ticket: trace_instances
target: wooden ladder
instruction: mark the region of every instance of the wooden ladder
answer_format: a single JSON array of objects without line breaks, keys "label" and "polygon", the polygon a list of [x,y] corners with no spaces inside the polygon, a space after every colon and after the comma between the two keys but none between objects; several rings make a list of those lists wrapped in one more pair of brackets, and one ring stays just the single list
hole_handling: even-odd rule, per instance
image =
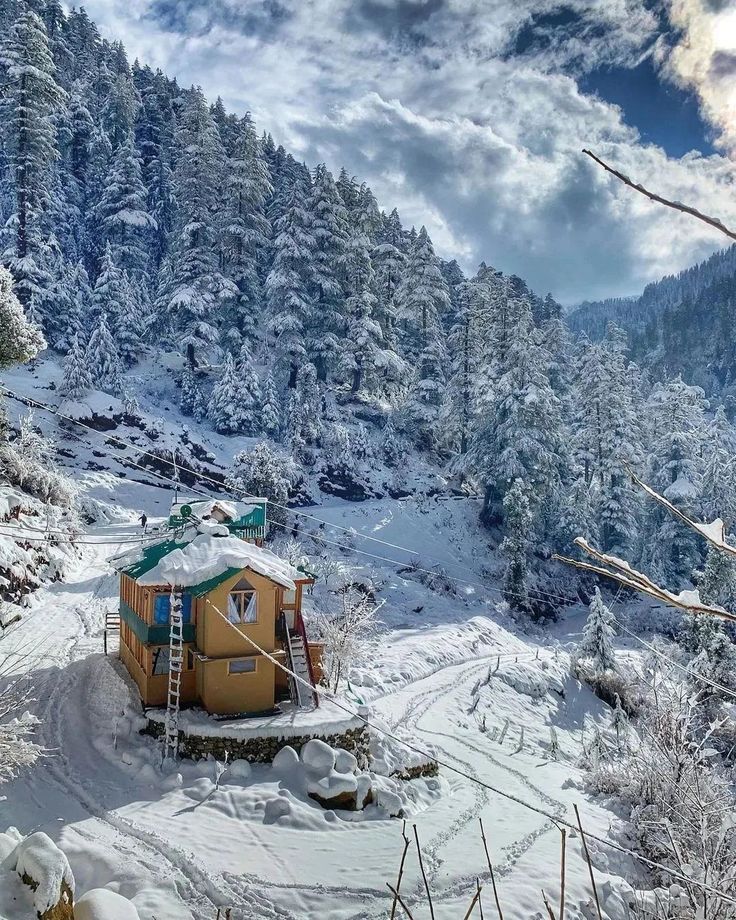
[{"label": "wooden ladder", "polygon": [[179,734],[179,721],[181,686],[181,675],[183,664],[183,634],[182,601],[181,593],[172,588],[170,604],[169,676],[168,681],[167,706],[165,725],[164,759],[170,758],[174,759],[178,756]]}]

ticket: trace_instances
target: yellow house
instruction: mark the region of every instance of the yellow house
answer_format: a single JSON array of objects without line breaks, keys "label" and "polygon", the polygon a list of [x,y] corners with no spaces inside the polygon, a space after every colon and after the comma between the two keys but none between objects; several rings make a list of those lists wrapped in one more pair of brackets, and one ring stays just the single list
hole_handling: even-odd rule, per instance
[{"label": "yellow house", "polygon": [[[120,657],[139,688],[144,706],[161,707],[168,700],[170,661],[180,670],[179,695],[181,706],[199,704],[210,714],[234,716],[274,711],[280,702],[288,699],[300,706],[317,705],[317,696],[278,668],[271,659],[280,662],[313,686],[320,680],[321,646],[308,642],[301,611],[303,590],[314,580],[262,547],[230,535],[226,528],[212,526],[186,543],[171,539],[147,548],[134,560],[120,568]],[[175,641],[172,645],[170,615],[173,593],[182,600],[182,652]]]}]

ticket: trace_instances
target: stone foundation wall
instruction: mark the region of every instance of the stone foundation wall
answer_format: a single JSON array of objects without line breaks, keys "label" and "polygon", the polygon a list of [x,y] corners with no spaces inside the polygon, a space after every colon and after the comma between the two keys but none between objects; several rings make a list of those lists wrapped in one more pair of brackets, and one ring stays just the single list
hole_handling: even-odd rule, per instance
[{"label": "stone foundation wall", "polygon": [[[287,746],[293,747],[297,752],[314,737],[318,737],[334,748],[343,748],[355,755],[361,768],[366,768],[368,761],[369,739],[367,726],[361,726],[338,734],[310,735],[280,738],[274,737],[253,737],[240,739],[189,734],[179,730],[179,752],[182,756],[197,760],[205,758],[210,755],[222,761],[227,753],[229,761],[240,759],[253,763],[270,763],[278,751]],[[148,719],[146,727],[141,732],[156,738],[163,737],[165,728],[163,723]]]},{"label": "stone foundation wall", "polygon": [[397,778],[403,780],[409,780],[427,777],[434,777],[438,775],[439,771],[438,765],[436,761],[427,761],[410,767],[407,767],[393,774]]}]

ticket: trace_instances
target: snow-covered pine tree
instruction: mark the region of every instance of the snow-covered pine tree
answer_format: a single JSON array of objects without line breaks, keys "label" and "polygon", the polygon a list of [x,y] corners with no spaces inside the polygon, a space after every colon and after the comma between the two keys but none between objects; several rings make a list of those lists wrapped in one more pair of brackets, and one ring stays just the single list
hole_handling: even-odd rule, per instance
[{"label": "snow-covered pine tree", "polygon": [[388,342],[393,345],[396,321],[395,300],[397,290],[399,286],[406,262],[405,243],[403,230],[397,210],[394,208],[388,216],[384,218],[378,232],[377,241],[372,253],[372,257],[377,277],[378,319]]},{"label": "snow-covered pine tree", "polygon": [[272,528],[277,528],[272,535],[278,535],[288,519],[285,507],[296,477],[295,467],[292,461],[276,451],[265,442],[261,442],[250,451],[242,451],[234,457],[232,468],[226,480],[228,489],[246,499],[254,497],[264,497],[269,500],[268,511],[268,519]]},{"label": "snow-covered pine tree", "polygon": [[142,180],[141,161],[134,147],[132,138],[127,138],[115,151],[102,196],[96,207],[96,220],[101,232],[101,242],[110,247],[115,264],[123,271],[127,271],[130,276],[137,279],[145,273],[149,261],[147,249],[157,228],[154,218],[147,211],[147,192]]},{"label": "snow-covered pine tree", "polygon": [[222,244],[225,269],[230,279],[237,287],[238,293],[230,307],[226,321],[237,332],[239,337],[254,345],[263,294],[259,271],[264,261],[264,254],[270,235],[270,225],[265,212],[266,204],[273,192],[269,170],[249,112],[234,128],[232,151],[228,159],[224,216],[222,230]]},{"label": "snow-covered pine tree", "polygon": [[275,338],[276,362],[287,375],[289,389],[296,388],[298,371],[306,359],[306,336],[312,317],[312,303],[310,292],[312,277],[312,256],[315,245],[307,209],[307,191],[304,180],[298,175],[293,175],[289,180],[285,193],[286,202],[283,214],[275,223],[274,256],[272,266],[265,283],[269,313],[268,330]]},{"label": "snow-covered pine tree", "polygon": [[[56,280],[43,271],[41,251],[44,244],[46,214],[52,207],[51,198],[56,185],[53,179],[53,171],[59,155],[55,118],[65,101],[65,93],[59,84],[45,26],[41,19],[32,10],[22,10],[0,47],[0,113],[3,119],[3,133],[8,161],[14,181],[15,201],[14,212],[8,224],[12,239],[6,258],[16,282],[16,294],[23,306],[29,306],[32,297],[43,297],[44,289]],[[46,317],[39,314],[38,319],[44,323]],[[63,213],[63,206],[56,209]]]},{"label": "snow-covered pine tree", "polygon": [[445,368],[447,357],[438,330],[431,334],[428,333],[417,359],[417,370],[405,403],[401,409],[401,422],[403,433],[421,450],[436,451],[443,445],[444,437],[440,423],[442,415],[446,386]]},{"label": "snow-covered pine tree", "polygon": [[33,359],[47,346],[40,330],[29,323],[24,315],[23,309],[14,291],[12,278],[8,270],[0,266],[0,328],[3,332],[0,336],[0,370],[19,363],[24,363]]},{"label": "snow-covered pine tree", "polygon": [[257,432],[260,406],[260,390],[257,377],[247,361],[237,366],[229,352],[225,358],[225,363],[222,375],[213,390],[208,410],[210,420],[217,431],[224,434],[236,434],[253,435]]},{"label": "snow-covered pine tree", "polygon": [[196,375],[195,369],[188,363],[185,366],[181,379],[180,408],[183,414],[193,417],[197,422],[201,422],[206,416],[206,406],[204,397]]},{"label": "snow-covered pine tree", "polygon": [[620,751],[629,729],[629,722],[628,717],[622,706],[620,696],[617,692],[615,695],[615,705],[611,717],[611,727],[616,734],[617,749]]},{"label": "snow-covered pine tree", "polygon": [[381,441],[381,452],[384,462],[390,467],[398,467],[406,453],[404,444],[397,432],[391,415],[382,430]]},{"label": "snow-covered pine tree", "polygon": [[121,360],[108,325],[106,313],[102,312],[92,333],[87,350],[87,363],[95,386],[117,396],[122,392]]},{"label": "snow-covered pine tree", "polygon": [[298,375],[296,387],[289,396],[286,415],[286,427],[293,450],[297,453],[305,445],[314,445],[318,443],[322,432],[321,409],[321,398],[316,369],[311,363],[306,363],[301,368]]},{"label": "snow-covered pine tree", "polygon": [[308,352],[316,368],[318,380],[326,380],[335,362],[341,340],[345,332],[345,296],[344,285],[349,269],[347,262],[349,234],[348,214],[332,175],[321,163],[314,171],[311,194],[309,202],[310,232],[314,242],[314,248],[311,258],[313,302],[312,321],[309,331]]},{"label": "snow-covered pine tree", "polygon": [[511,608],[529,613],[531,609],[527,585],[528,573],[528,555],[531,533],[532,516],[526,487],[522,479],[516,478],[506,493],[503,503],[505,536],[500,546],[500,550],[507,559],[503,585],[504,598]]},{"label": "snow-covered pine tree", "polygon": [[278,439],[281,432],[281,419],[282,415],[281,402],[273,374],[269,372],[263,385],[261,414],[260,421],[263,432],[271,438]]},{"label": "snow-covered pine tree", "polygon": [[702,577],[698,586],[701,600],[707,604],[719,606],[727,610],[736,610],[736,568],[733,557],[711,545],[709,545]]},{"label": "snow-covered pine tree", "polygon": [[200,89],[192,88],[187,95],[176,133],[177,156],[174,179],[177,210],[172,249],[168,256],[171,266],[169,283],[159,298],[159,308],[168,313],[177,344],[191,363],[196,363],[198,353],[218,341],[217,312],[220,306],[237,295],[237,288],[220,273],[217,258],[217,234],[215,215],[220,202],[225,157],[219,133]]},{"label": "snow-covered pine tree", "polygon": [[474,428],[468,457],[473,469],[485,486],[483,518],[488,525],[501,521],[501,503],[506,490],[514,479],[521,478],[527,484],[532,513],[539,520],[539,510],[555,504],[565,472],[564,449],[566,439],[559,401],[552,390],[546,371],[548,359],[539,331],[533,327],[529,302],[525,297],[517,299],[509,293],[509,302],[505,307],[506,315],[496,314],[502,321],[491,328],[491,333],[503,338],[506,344],[502,351],[487,358],[482,377],[484,396],[478,407],[478,421]]},{"label": "snow-covered pine tree", "polygon": [[400,286],[396,294],[397,316],[403,332],[404,344],[409,353],[416,356],[437,336],[442,316],[449,305],[449,292],[437,258],[425,227],[423,226],[411,248]]},{"label": "snow-covered pine tree", "polygon": [[613,641],[614,632],[613,623],[613,617],[603,601],[600,591],[597,587],[589,608],[589,613],[577,651],[578,655],[582,658],[588,659],[592,662],[595,674],[599,676],[605,672],[617,669]]},{"label": "snow-covered pine tree", "polygon": [[381,362],[382,350],[382,331],[380,326],[373,318],[376,302],[376,298],[367,287],[361,291],[349,297],[346,303],[348,318],[347,336],[343,345],[343,351],[340,362],[341,374],[350,381],[351,392],[356,395],[364,390],[371,391],[376,384],[375,373],[377,365]]},{"label": "snow-covered pine tree", "polygon": [[87,361],[87,355],[80,339],[80,334],[75,332],[71,340],[69,350],[64,360],[64,374],[60,392],[65,399],[80,400],[86,395],[93,386],[92,378]]}]

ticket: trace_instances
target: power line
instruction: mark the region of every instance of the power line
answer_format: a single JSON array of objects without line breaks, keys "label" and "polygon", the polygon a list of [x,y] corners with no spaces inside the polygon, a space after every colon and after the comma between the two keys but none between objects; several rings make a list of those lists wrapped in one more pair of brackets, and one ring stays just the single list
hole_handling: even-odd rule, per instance
[{"label": "power line", "polygon": [[[210,605],[225,622],[257,651],[277,667],[313,692],[328,699],[339,709],[363,722],[365,726],[416,753],[475,784],[546,818],[551,821],[577,831],[577,826],[535,805],[529,803],[517,796],[502,790],[470,774],[449,762],[439,758],[434,754],[408,742],[342,703],[329,691],[322,687],[314,686],[283,664],[262,648],[249,636],[240,631],[210,599],[206,598],[206,603]],[[736,898],[708,884],[683,875],[661,863],[651,860],[635,851],[585,830],[586,838],[595,840],[605,846],[632,857],[653,869],[657,869],[666,873],[676,880],[695,886],[730,903],[736,904]]]},{"label": "power line", "polygon": [[[154,454],[140,446],[115,435],[103,433],[79,420],[60,412],[57,408],[17,393],[1,383],[0,388],[13,398],[31,407],[35,407],[52,413],[63,419],[97,434],[103,434],[105,438],[151,457],[172,467],[176,476],[182,471],[214,485],[221,491],[237,500],[254,499],[261,497],[247,493],[239,495],[226,488],[222,482],[200,471],[181,464],[162,455]],[[414,550],[368,534],[358,532],[351,528],[329,522],[307,512],[300,511],[269,499],[271,505],[289,514],[315,522],[322,526],[347,533],[353,536],[395,549],[413,556],[419,555]],[[443,560],[424,553],[425,556],[443,566],[454,566],[472,573],[469,567],[460,562]],[[181,487],[181,478],[168,480],[176,487]],[[138,467],[148,473],[154,472],[145,467]]]},{"label": "power line", "polygon": [[[409,567],[413,571],[435,577],[439,577],[437,572],[397,560],[352,547],[310,532],[309,537],[326,545],[335,547],[350,553],[355,553],[404,568]],[[667,660],[689,676],[720,690],[730,696],[736,697],[733,692],[703,675],[698,674],[659,653],[653,647],[632,633],[628,633],[644,646]],[[37,407],[77,424],[88,431],[99,432],[72,417],[64,415],[54,408],[25,397],[21,397],[0,384],[0,389],[3,389],[19,401],[34,403]],[[489,594],[495,594],[503,599],[509,596],[522,598],[521,595],[511,592],[505,592],[486,584],[458,579],[448,575],[441,576],[456,583],[479,589]],[[121,461],[175,487],[178,481],[155,470],[151,470],[126,457],[114,454]],[[571,598],[534,589],[532,593],[552,601],[559,601],[569,605]],[[417,556],[415,552],[409,548],[388,543],[366,535],[358,534],[350,529],[337,527],[353,535],[361,536],[389,546],[395,546],[410,555]],[[268,500],[269,504],[328,526],[334,526],[311,515],[305,514]],[[217,481],[189,468],[180,466],[180,468],[213,483],[220,485]],[[191,492],[208,499],[215,498],[211,494],[195,487],[188,487]],[[140,447],[113,436],[112,439],[139,451]],[[270,521],[270,525],[280,527],[285,530],[290,530],[289,526],[275,521]],[[620,585],[611,607],[616,605],[623,589]],[[74,542],[86,545],[101,545],[79,540]],[[71,436],[85,444],[81,437],[70,432]],[[625,631],[629,631],[614,617],[615,622]],[[126,542],[143,543],[141,539]],[[154,542],[158,537],[152,537],[150,541]],[[106,453],[113,454],[108,447]]]},{"label": "power line", "polygon": [[[277,667],[318,694],[327,698],[338,708],[363,722],[366,726],[424,757],[477,785],[518,804],[554,822],[564,825],[573,830],[578,829],[573,824],[523,800],[512,794],[499,789],[469,774],[450,763],[404,740],[341,703],[333,694],[320,687],[313,687],[263,649],[253,640],[238,630],[208,598],[207,603],[243,638]],[[663,864],[651,860],[635,851],[586,831],[587,837],[617,851],[630,856],[651,868],[658,869],[678,880],[697,887],[736,905],[736,899],[706,883],[696,881],[681,874]],[[333,525],[307,513],[299,512],[274,502],[269,502],[274,506],[296,515],[309,519],[328,527],[334,527],[360,537],[415,555],[411,549],[363,534],[359,534],[351,529]],[[30,403],[42,409],[74,423],[90,431],[99,432],[76,419],[65,415],[52,407],[45,405],[27,397],[21,397],[0,383],[0,388],[17,400],[26,404]],[[407,564],[389,558],[373,554],[310,534],[312,538],[341,548],[352,553],[358,553],[401,566]],[[123,461],[169,483],[175,481],[122,457]],[[204,474],[180,465],[180,469],[200,478],[213,483],[222,489],[222,484]],[[445,576],[449,580],[490,591],[487,585],[469,582],[449,576]],[[110,434],[109,439],[139,451],[140,447]],[[536,592],[540,596],[568,602],[570,599],[542,592]],[[413,570],[437,577],[437,572],[412,566]],[[176,469],[176,465],[162,457],[143,451],[143,453],[170,464]],[[192,488],[195,492],[208,498],[212,496]],[[285,529],[289,529],[286,524],[277,524]],[[712,684],[717,687],[721,685]]]},{"label": "power line", "polygon": [[[516,593],[493,588],[484,583],[462,579],[415,565],[409,561],[402,561],[379,555],[334,541],[310,532],[310,538],[341,549],[352,554],[359,554],[436,578],[441,577],[458,584],[499,596],[502,600],[509,596],[527,600],[526,596]],[[420,555],[415,550],[332,524],[312,515],[294,510],[269,499],[268,503],[275,507],[295,515],[309,519],[327,527],[335,527],[348,533],[380,544],[399,549],[411,557]],[[54,408],[27,397],[18,395],[0,383],[0,388],[17,400],[23,403],[28,403],[78,425],[86,430],[99,434],[97,430],[72,417],[65,415]],[[171,485],[176,485],[175,480],[155,470],[151,470],[126,457],[113,454],[119,460]],[[112,440],[171,465],[172,461],[144,450],[139,446],[112,435],[107,435],[108,440]],[[570,605],[571,598],[532,588],[531,594]],[[180,469],[222,488],[222,484],[213,478],[190,468],[179,465]],[[189,491],[209,499],[216,497],[193,486],[188,486]],[[269,526],[277,526],[288,532],[291,528],[287,525],[271,520]],[[240,500],[236,493],[223,489],[228,495]],[[247,499],[256,497],[246,494]],[[78,440],[82,439],[72,433]],[[107,453],[112,454],[108,447]]]}]

